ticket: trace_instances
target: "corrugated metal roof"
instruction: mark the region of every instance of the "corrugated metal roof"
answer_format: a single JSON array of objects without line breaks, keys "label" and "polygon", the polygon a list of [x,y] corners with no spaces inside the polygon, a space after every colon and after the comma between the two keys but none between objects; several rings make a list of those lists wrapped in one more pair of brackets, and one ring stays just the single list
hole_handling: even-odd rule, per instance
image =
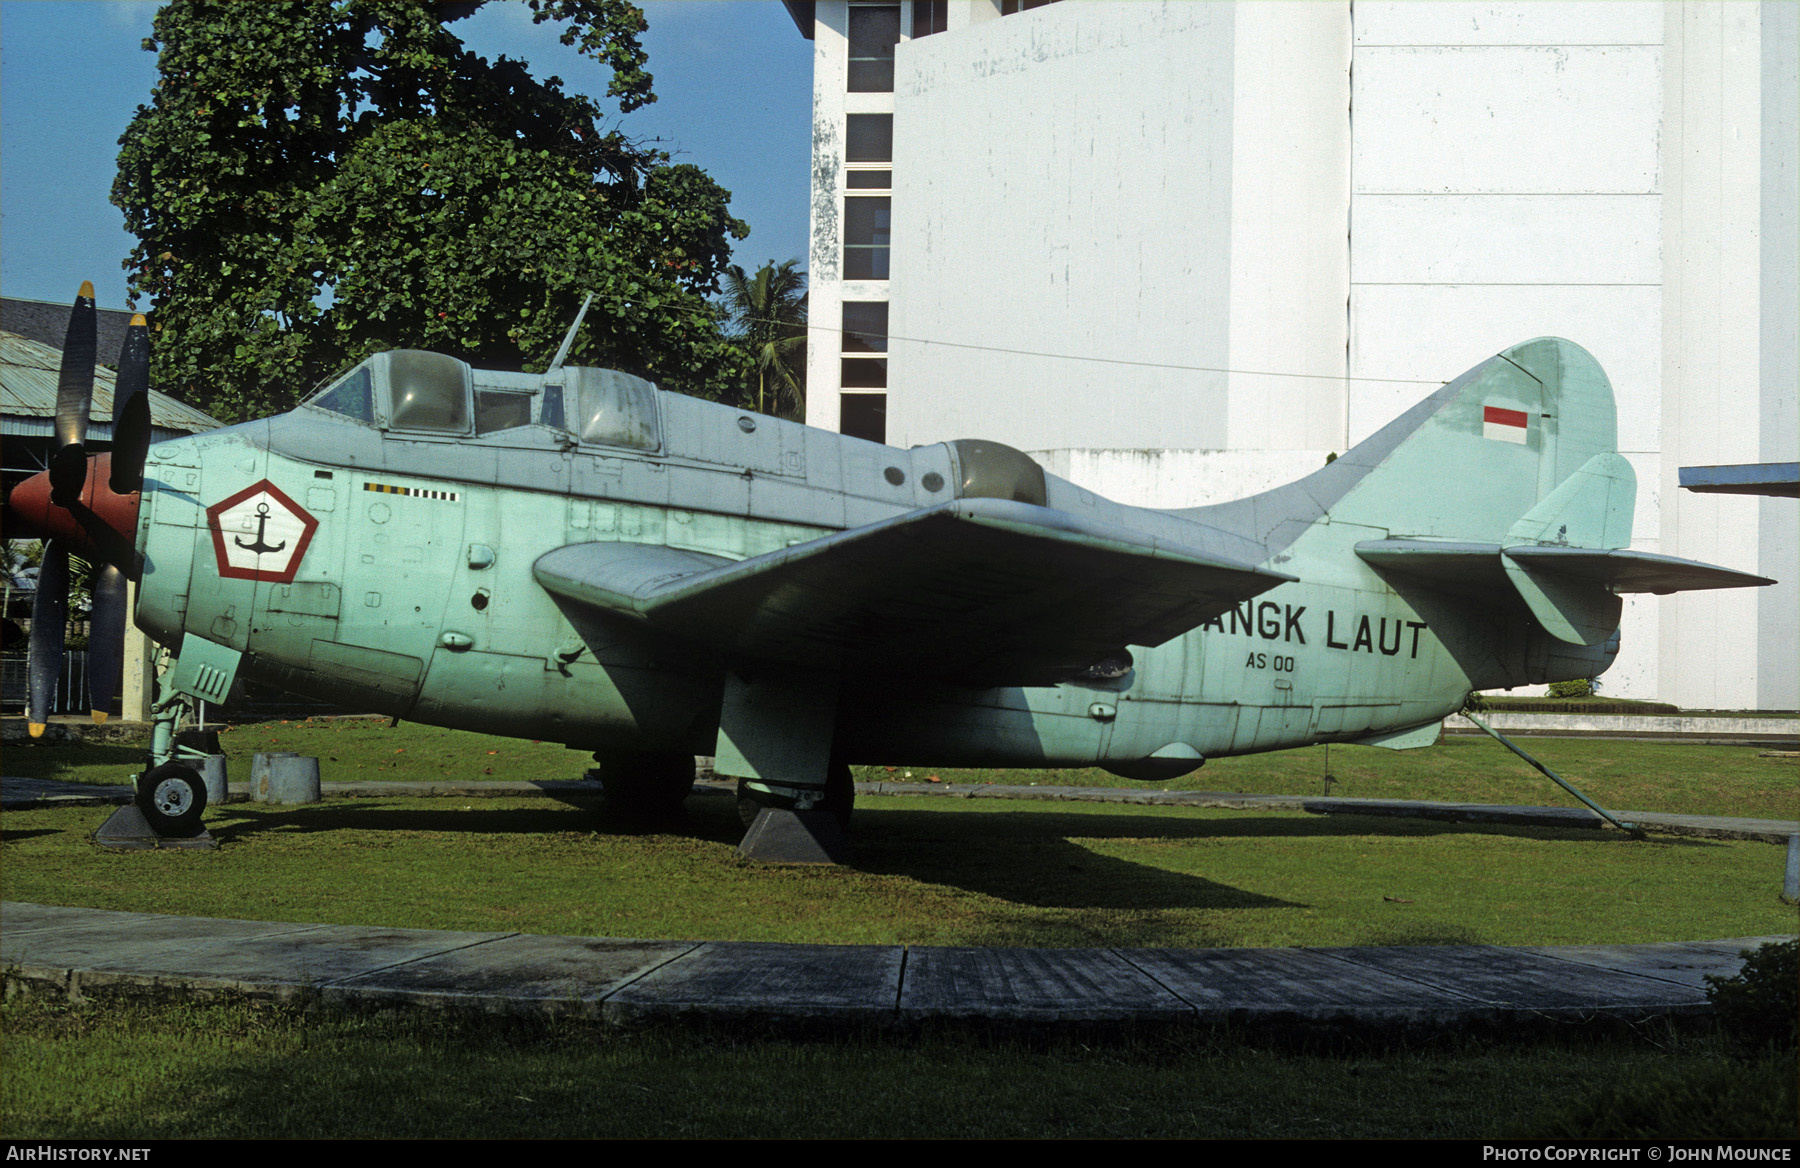
[{"label": "corrugated metal roof", "polygon": [[[47,433],[48,421],[54,417],[61,356],[60,351],[10,332],[0,331],[0,414],[5,415],[5,433]],[[165,394],[152,390],[150,397],[153,430],[195,433],[220,427],[223,423]],[[89,433],[97,439],[110,439],[115,373],[104,367],[96,367]]]}]

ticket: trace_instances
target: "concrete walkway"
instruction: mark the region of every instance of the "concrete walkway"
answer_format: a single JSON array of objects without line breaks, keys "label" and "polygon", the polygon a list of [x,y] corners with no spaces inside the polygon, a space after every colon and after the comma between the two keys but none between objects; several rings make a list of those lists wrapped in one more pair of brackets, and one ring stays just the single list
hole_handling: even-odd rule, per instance
[{"label": "concrete walkway", "polygon": [[47,993],[74,1001],[118,995],[314,1000],[349,1005],[590,1016],[616,1023],[691,1022],[886,1030],[932,1023],[1072,1027],[1101,1025],[1224,1026],[1240,1031],[1419,1037],[1452,1030],[1500,1032],[1692,1017],[1706,1012],[1704,976],[1735,973],[1742,952],[1771,937],[1633,946],[1349,948],[1248,950],[1015,949],[799,945],[546,936],[190,918],[10,903],[0,904],[0,952],[8,993]]},{"label": "concrete walkway", "polygon": [[[1729,976],[1741,966],[1740,953],[1774,937],[1626,946],[1335,948],[1249,950],[1019,949],[800,945],[547,936],[208,919],[8,903],[0,906],[0,958],[8,992],[48,993],[74,1000],[117,994],[313,999],[342,1004],[592,1016],[613,1022],[687,1021],[889,1029],[940,1023],[1064,1028],[1100,1025],[1225,1026],[1240,1031],[1388,1038],[1683,1019],[1705,1014],[1705,976]],[[1597,826],[1587,810],[1077,788],[864,784],[862,792],[941,797],[1068,799],[1427,817],[1554,826]],[[597,793],[597,783],[325,784],[333,795]],[[1800,824],[1625,812],[1622,816],[1663,830],[1780,842]],[[129,790],[6,778],[5,807],[124,802]]]}]

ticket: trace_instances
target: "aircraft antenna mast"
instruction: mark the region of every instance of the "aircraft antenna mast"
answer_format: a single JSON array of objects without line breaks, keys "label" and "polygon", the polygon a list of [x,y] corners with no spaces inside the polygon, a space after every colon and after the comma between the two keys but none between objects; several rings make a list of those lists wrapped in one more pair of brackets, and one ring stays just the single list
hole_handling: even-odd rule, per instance
[{"label": "aircraft antenna mast", "polygon": [[577,332],[593,299],[593,293],[589,292],[584,299],[583,303],[545,374],[546,379],[560,371]]}]

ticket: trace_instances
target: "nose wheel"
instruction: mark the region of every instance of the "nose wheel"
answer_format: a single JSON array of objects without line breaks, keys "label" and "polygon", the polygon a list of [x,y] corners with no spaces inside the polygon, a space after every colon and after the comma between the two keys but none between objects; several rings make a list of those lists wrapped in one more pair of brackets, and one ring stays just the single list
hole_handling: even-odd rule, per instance
[{"label": "nose wheel", "polygon": [[206,785],[196,770],[178,762],[169,762],[148,771],[137,780],[135,802],[151,829],[161,836],[173,838],[192,838],[203,831],[202,818],[207,802]]}]

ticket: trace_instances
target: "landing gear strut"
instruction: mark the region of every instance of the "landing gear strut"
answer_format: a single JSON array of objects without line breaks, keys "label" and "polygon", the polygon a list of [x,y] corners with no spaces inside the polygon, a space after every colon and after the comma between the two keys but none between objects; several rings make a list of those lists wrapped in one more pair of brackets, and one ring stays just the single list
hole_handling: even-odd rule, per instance
[{"label": "landing gear strut", "polygon": [[738,815],[747,828],[737,854],[744,859],[788,863],[843,863],[849,852],[845,831],[854,795],[849,769],[832,755],[839,684],[835,674],[769,666],[750,673],[727,672],[724,683],[715,758],[716,773],[738,778]]},{"label": "landing gear strut", "polygon": [[[813,808],[832,815],[842,830],[848,830],[854,806],[855,791],[853,778],[848,764],[833,761],[828,768],[823,796],[813,804]],[[781,810],[796,810],[799,801],[794,796],[759,790],[747,779],[740,779],[737,788],[737,804],[740,823],[746,830],[751,827],[760,811],[766,807]]]}]

